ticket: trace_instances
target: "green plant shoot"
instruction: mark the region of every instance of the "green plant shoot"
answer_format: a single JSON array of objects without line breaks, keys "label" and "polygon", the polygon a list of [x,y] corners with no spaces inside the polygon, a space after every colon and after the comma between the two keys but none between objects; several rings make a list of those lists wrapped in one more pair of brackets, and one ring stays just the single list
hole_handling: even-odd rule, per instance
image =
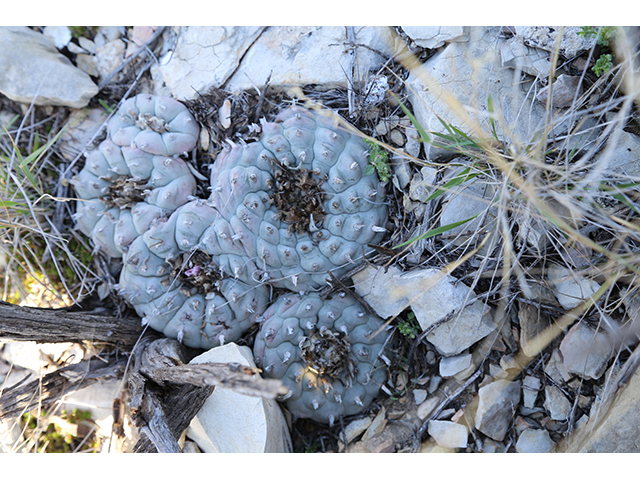
[{"label": "green plant shoot", "polygon": [[386,182],[390,181],[392,174],[388,162],[388,154],[375,142],[367,139],[363,139],[370,147],[369,159],[370,163],[365,169],[364,175],[372,175],[376,170],[381,181]]}]

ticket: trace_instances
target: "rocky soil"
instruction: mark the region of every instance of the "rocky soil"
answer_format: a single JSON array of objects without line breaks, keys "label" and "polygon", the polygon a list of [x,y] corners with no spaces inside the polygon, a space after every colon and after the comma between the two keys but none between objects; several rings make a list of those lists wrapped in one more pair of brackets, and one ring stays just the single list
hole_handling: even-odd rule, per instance
[{"label": "rocky soil", "polygon": [[[7,126],[2,141],[20,134],[19,148],[27,149],[34,133],[49,139],[71,118],[75,122],[53,147],[49,168],[40,171],[56,198],[73,197],[68,181],[83,165],[84,155],[104,138],[104,124],[122,100],[143,92],[171,96],[185,103],[203,128],[196,154],[189,160],[203,197],[207,198],[208,168],[228,140],[251,142],[259,132],[260,118],[270,118],[290,104],[320,104],[336,112],[369,137],[380,142],[388,156],[387,196],[391,213],[386,236],[376,256],[352,272],[344,284],[394,329],[399,342],[379,397],[366,411],[329,427],[291,418],[276,402],[217,390],[180,440],[184,451],[413,452],[639,452],[640,415],[636,407],[640,393],[637,276],[639,256],[637,182],[640,177],[640,128],[632,101],[640,90],[635,66],[637,32],[632,30],[606,38],[585,34],[585,27],[369,27],[0,27],[0,64],[8,67],[0,79],[0,124]],[[0,393],[30,373],[37,376],[91,356],[100,348],[91,345],[0,342]],[[137,434],[127,421],[113,416],[114,401],[125,401],[122,378],[97,383],[68,396],[58,411],[75,408],[90,409],[99,440],[95,449],[127,452]],[[97,306],[117,316],[127,308],[112,290],[118,265],[99,254],[89,260],[90,275],[69,284],[64,295],[41,292],[39,297],[13,297],[24,303],[41,305],[44,300]],[[237,362],[254,367],[249,335],[243,345],[230,344],[202,354],[193,361]],[[34,440],[24,437],[20,420],[4,418],[0,425],[0,450],[34,450]],[[71,207],[59,207],[55,233],[74,239]],[[602,58],[611,54],[612,64],[604,72]],[[13,268],[4,250],[2,269]],[[118,427],[118,442],[107,440]]]}]

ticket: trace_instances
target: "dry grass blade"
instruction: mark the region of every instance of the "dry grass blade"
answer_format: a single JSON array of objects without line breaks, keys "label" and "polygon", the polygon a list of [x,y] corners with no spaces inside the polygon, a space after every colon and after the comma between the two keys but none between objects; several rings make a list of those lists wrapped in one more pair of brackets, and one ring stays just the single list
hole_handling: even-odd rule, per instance
[{"label": "dry grass blade", "polygon": [[[85,242],[71,231],[61,233],[53,220],[56,203],[66,202],[70,199],[53,197],[49,192],[57,191],[56,185],[60,182],[60,173],[64,163],[55,153],[55,144],[68,128],[74,126],[69,124],[57,129],[57,133],[46,132],[45,128],[54,127],[45,124],[27,126],[28,112],[17,130],[10,130],[11,125],[4,126],[0,136],[0,267],[3,276],[1,300],[19,303],[27,298],[31,290],[40,291],[40,296],[49,298],[51,305],[68,305],[76,301],[88,292],[90,281],[96,275],[91,272],[91,256],[85,246]],[[48,139],[42,144],[43,137]]]}]

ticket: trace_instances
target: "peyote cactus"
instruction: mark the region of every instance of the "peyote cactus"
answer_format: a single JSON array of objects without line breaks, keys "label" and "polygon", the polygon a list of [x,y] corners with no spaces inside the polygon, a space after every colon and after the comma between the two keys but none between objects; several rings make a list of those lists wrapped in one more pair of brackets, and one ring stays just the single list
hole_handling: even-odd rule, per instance
[{"label": "peyote cactus", "polygon": [[[333,274],[339,278],[373,250],[367,245],[381,242],[386,230],[387,216],[384,187],[376,175],[365,175],[369,153],[366,143],[322,114],[294,106],[281,112],[273,123],[263,122],[260,142],[233,144],[219,155],[211,170],[211,196],[206,200],[195,197],[196,181],[187,164],[178,156],[195,148],[199,127],[184,105],[172,99],[140,95],[125,101],[108,126],[108,138],[88,156],[85,166],[72,181],[78,197],[77,228],[92,238],[97,249],[122,260],[118,292],[152,328],[191,347],[205,349],[240,339],[253,324],[264,321],[255,343],[256,362],[263,365],[266,375],[282,379],[290,389],[286,404],[295,415],[330,424],[337,416],[353,414],[368,406],[387,377],[381,363],[385,335],[369,336],[383,325],[382,320],[365,312],[358,303],[342,294],[324,302],[314,291],[324,286]],[[267,311],[273,286],[297,293],[281,297]]]},{"label": "peyote cactus", "polygon": [[292,294],[281,296],[263,315],[264,321],[254,343],[254,353],[256,364],[263,369],[265,376],[280,379],[289,390],[284,398],[289,411],[296,416],[331,425],[335,419],[360,412],[369,405],[379,392],[381,384],[386,381],[386,371],[382,360],[388,335],[383,331],[384,322],[377,316],[367,313],[355,299],[342,293],[324,301],[315,292],[302,297]]},{"label": "peyote cactus", "polygon": [[[108,256],[120,258],[133,240],[147,230],[153,221],[166,216],[185,203],[195,194],[196,182],[186,163],[176,156],[194,148],[198,137],[198,125],[183,105],[173,99],[141,94],[126,101],[108,124],[108,138],[87,156],[84,168],[71,180],[79,200],[75,217],[78,229],[92,238],[97,249],[102,249]],[[163,133],[158,133],[159,124]]]},{"label": "peyote cactus", "polygon": [[[337,126],[329,117],[297,107],[292,107],[279,114],[274,123],[263,123],[263,136],[260,142],[247,145],[236,145],[219,156],[212,169],[210,203],[219,214],[218,227],[213,226],[205,232],[202,240],[203,248],[212,255],[219,256],[222,264],[246,283],[266,283],[295,291],[310,291],[326,285],[330,271],[339,278],[372,250],[366,245],[380,243],[386,231],[387,211],[383,186],[375,175],[364,175],[368,160],[367,145],[358,137]],[[237,255],[243,255],[247,259],[240,267],[232,266]],[[231,252],[228,247],[231,242],[233,247]]]}]

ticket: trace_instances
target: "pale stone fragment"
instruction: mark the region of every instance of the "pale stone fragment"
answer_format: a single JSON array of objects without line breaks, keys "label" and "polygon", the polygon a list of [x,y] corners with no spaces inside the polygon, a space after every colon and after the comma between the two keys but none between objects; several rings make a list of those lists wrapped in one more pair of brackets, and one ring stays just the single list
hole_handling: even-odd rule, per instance
[{"label": "pale stone fragment", "polygon": [[[206,453],[218,452],[223,453],[285,453],[291,451],[292,445],[289,431],[281,407],[275,400],[245,395],[226,389],[217,387],[188,427],[187,436],[197,443],[200,449]],[[226,363],[233,362],[248,366],[255,367],[251,350],[247,347],[231,343],[214,348],[193,359],[190,363]]]},{"label": "pale stone fragment", "polygon": [[450,448],[467,448],[468,432],[467,427],[461,424],[449,421],[431,420],[428,426],[428,432],[441,447]]}]

